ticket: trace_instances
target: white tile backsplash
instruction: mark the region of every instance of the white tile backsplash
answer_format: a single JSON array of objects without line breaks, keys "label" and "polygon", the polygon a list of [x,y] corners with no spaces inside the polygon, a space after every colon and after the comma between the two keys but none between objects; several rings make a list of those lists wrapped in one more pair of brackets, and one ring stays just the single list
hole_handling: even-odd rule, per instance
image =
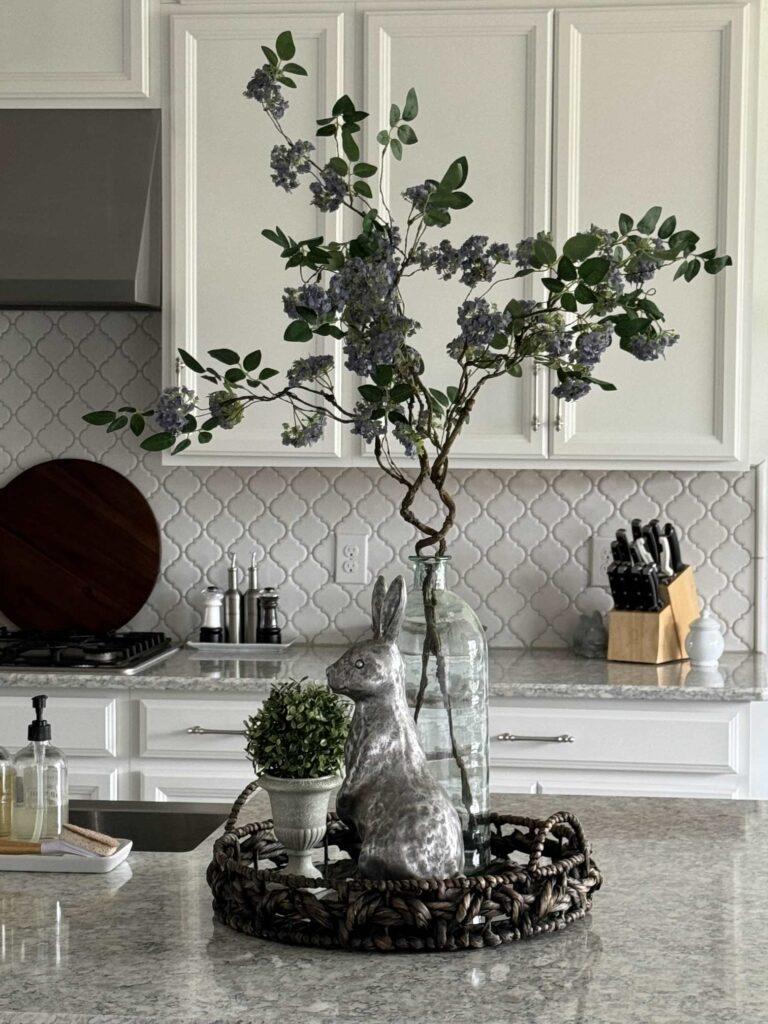
[{"label": "white tile backsplash", "polygon": [[[87,408],[109,407],[119,395],[129,405],[152,403],[160,377],[160,321],[157,313],[0,312],[0,485],[33,463],[62,456],[101,460],[128,476],[149,499],[164,535],[162,572],[148,605],[132,624],[139,628],[162,628],[181,638],[197,628],[198,615],[189,598],[208,582],[223,584],[225,553],[234,550],[244,565],[255,547],[261,562],[261,584],[278,586],[291,629],[305,638],[333,642],[356,636],[368,621],[368,587],[334,583],[334,528],[344,520],[370,529],[368,561],[372,571],[400,571],[412,548],[413,533],[397,516],[399,488],[375,469],[167,468],[132,442],[81,422]],[[681,530],[685,558],[695,566],[700,593],[727,630],[727,647],[738,650],[754,646],[755,473],[458,470],[453,477],[461,529],[451,545],[453,585],[477,608],[495,646],[562,646],[568,643],[579,613],[611,606],[607,590],[589,586],[590,538],[593,532],[609,532],[635,516],[668,518]]]}]

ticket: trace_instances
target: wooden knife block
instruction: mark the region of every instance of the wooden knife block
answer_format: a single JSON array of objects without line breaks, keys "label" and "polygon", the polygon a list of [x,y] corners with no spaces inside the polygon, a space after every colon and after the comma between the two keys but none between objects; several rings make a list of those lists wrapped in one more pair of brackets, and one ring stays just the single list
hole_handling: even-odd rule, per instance
[{"label": "wooden knife block", "polygon": [[613,661],[659,664],[672,661],[686,660],[685,643],[691,623],[700,615],[700,606],[693,570],[689,566],[667,585],[662,585],[660,589],[665,605],[660,612],[612,610],[609,614],[609,639],[607,659]]}]

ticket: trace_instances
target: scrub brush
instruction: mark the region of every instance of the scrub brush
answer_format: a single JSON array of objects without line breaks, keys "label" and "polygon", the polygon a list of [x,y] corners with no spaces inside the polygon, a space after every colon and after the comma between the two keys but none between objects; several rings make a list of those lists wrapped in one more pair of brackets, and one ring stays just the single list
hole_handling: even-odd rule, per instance
[{"label": "scrub brush", "polygon": [[65,824],[57,838],[45,839],[39,842],[7,839],[0,839],[0,854],[71,854],[90,858],[97,857],[107,857],[115,853],[119,845],[119,841],[103,834],[71,824]]}]

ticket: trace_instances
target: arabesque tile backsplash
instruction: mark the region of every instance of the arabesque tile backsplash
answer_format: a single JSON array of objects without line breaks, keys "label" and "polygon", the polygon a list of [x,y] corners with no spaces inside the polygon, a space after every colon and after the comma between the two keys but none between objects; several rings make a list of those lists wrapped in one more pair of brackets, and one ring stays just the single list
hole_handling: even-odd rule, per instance
[{"label": "arabesque tile backsplash", "polygon": [[[0,311],[0,485],[35,462],[63,456],[101,460],[128,476],[147,497],[159,521],[163,537],[162,572],[147,606],[132,623],[136,628],[162,628],[180,639],[197,629],[199,614],[193,600],[207,582],[223,584],[225,552],[235,551],[243,565],[255,548],[261,561],[260,584],[278,586],[290,630],[305,638],[335,643],[356,636],[368,624],[368,587],[334,583],[334,528],[348,518],[369,528],[369,568],[389,574],[402,569],[412,548],[413,534],[396,513],[399,494],[396,485],[374,469],[168,468],[133,443],[84,424],[80,416],[89,408],[109,407],[118,394],[130,405],[152,403],[160,377],[158,313]],[[681,530],[685,558],[695,566],[703,600],[725,625],[728,648],[741,650],[753,647],[754,564],[756,485],[754,472],[492,471],[456,470],[454,484],[461,530],[451,545],[452,585],[476,607],[494,646],[567,646],[580,612],[610,607],[607,589],[589,586],[590,535],[611,530],[633,517],[670,519]]]}]

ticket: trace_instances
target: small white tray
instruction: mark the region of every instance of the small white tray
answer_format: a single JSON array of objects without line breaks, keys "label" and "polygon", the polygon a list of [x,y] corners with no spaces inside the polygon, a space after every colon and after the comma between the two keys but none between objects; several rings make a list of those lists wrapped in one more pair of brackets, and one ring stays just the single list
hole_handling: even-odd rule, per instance
[{"label": "small white tray", "polygon": [[117,849],[112,855],[105,857],[85,857],[72,854],[8,854],[0,855],[0,871],[55,872],[78,873],[108,873],[126,860],[132,848],[132,840],[121,839]]},{"label": "small white tray", "polygon": [[255,643],[205,643],[191,640],[187,640],[185,646],[194,651],[201,657],[231,660],[241,658],[252,658],[256,656],[279,654],[291,647],[296,638],[292,638],[279,644]]}]

